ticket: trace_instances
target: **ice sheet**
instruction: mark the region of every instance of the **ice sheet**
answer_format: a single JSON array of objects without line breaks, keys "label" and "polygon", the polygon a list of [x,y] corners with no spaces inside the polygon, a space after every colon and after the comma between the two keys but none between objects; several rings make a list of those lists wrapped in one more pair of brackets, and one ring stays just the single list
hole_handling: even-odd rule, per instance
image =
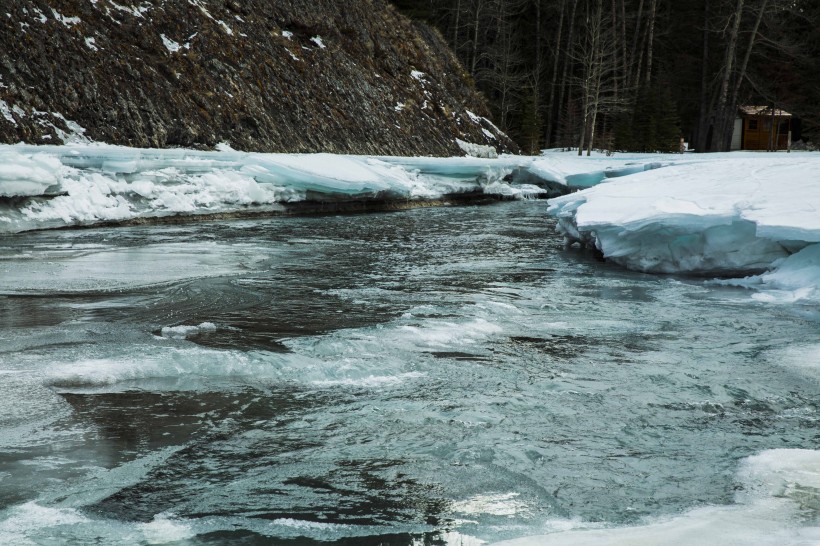
[{"label": "ice sheet", "polygon": [[545,193],[537,187],[512,187],[505,178],[516,168],[530,163],[532,158],[507,157],[498,159],[452,158],[393,158],[320,154],[267,154],[238,152],[225,145],[212,152],[177,149],[162,150],[129,148],[99,144],[62,146],[0,146],[0,197],[9,198],[0,201],[0,233],[128,220],[149,217],[206,214],[252,210],[280,210],[283,203],[308,200],[371,199],[436,199],[450,194],[480,192],[514,198],[525,198]]},{"label": "ice sheet", "polygon": [[607,259],[638,271],[739,277],[764,273],[756,282],[776,289],[801,290],[803,295],[816,295],[820,277],[815,250],[803,249],[820,241],[820,154],[752,154],[719,154],[682,160],[655,170],[640,172],[551,201],[549,213],[556,217],[568,244],[578,243],[597,247]]}]

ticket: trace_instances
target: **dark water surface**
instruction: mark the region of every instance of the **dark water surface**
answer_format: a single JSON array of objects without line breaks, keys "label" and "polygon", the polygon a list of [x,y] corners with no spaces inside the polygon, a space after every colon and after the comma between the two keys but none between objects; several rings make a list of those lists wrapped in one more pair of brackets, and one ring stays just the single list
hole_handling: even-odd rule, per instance
[{"label": "dark water surface", "polygon": [[742,458],[773,448],[818,449],[820,392],[814,369],[804,367],[820,343],[820,328],[799,307],[758,304],[743,290],[712,287],[700,281],[634,274],[577,251],[564,251],[541,202],[512,202],[482,207],[420,209],[388,214],[273,219],[210,224],[29,233],[0,238],[0,542],[25,544],[148,543],[209,544],[477,544],[583,525],[625,526],[678,514],[699,506],[733,504],[739,485],[735,474]]}]

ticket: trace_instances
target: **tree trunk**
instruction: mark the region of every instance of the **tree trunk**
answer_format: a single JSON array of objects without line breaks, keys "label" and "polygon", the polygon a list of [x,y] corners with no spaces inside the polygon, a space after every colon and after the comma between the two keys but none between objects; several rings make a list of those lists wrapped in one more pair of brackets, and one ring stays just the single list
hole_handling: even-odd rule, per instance
[{"label": "tree trunk", "polygon": [[475,0],[475,5],[473,23],[473,34],[471,60],[471,75],[475,79],[478,60],[478,43],[480,23],[481,7],[482,9],[483,0]]},{"label": "tree trunk", "polygon": [[645,83],[648,87],[650,83],[652,70],[653,56],[654,33],[657,7],[657,0],[652,0],[651,4],[649,20],[647,53],[647,69]]},{"label": "tree trunk", "polygon": [[587,146],[587,155],[590,157],[594,142],[598,112],[600,111],[600,103],[604,69],[604,43],[603,34],[604,20],[602,0],[598,0],[593,22],[593,40],[592,44],[593,52],[592,62],[591,66],[592,70],[592,94],[590,103],[591,109],[591,116],[589,130],[589,140]]},{"label": "tree trunk", "polygon": [[628,87],[632,83],[633,79],[631,75],[635,64],[635,56],[638,51],[638,41],[643,9],[644,0],[640,0],[637,15],[633,37],[631,50],[629,58],[627,77],[627,83]]},{"label": "tree trunk", "polygon": [[569,20],[567,46],[565,50],[565,60],[562,71],[562,75],[559,90],[559,95],[556,109],[559,123],[560,123],[563,114],[564,100],[567,86],[568,72],[570,62],[569,53],[573,46],[576,15],[578,0],[571,0],[572,4],[572,8]]},{"label": "tree trunk", "polygon": [[587,10],[585,34],[582,44],[579,50],[579,58],[583,67],[583,77],[581,81],[581,91],[583,99],[583,119],[579,149],[579,155],[582,155],[587,134],[589,135],[589,139],[586,143],[587,156],[591,154],[595,133],[595,125],[600,107],[600,96],[603,74],[606,69],[604,65],[604,24],[603,0],[596,0],[592,13]]},{"label": "tree trunk", "polygon": [[[552,72],[547,114],[547,122],[544,145],[548,149],[552,142],[553,122],[556,109],[554,104],[559,65],[559,61],[561,57],[561,41],[563,32],[563,28],[566,0],[561,0],[558,31],[556,39],[556,46],[554,49],[555,55]],[[564,63],[569,63],[567,58]]]},{"label": "tree trunk", "polygon": [[[646,40],[649,30],[647,26],[646,32],[640,33],[640,41],[637,48],[637,63],[632,65],[633,71],[632,76],[630,81],[633,83],[635,89],[640,88],[642,79],[641,76],[643,72],[643,63],[646,50]],[[640,19],[638,23],[637,29],[640,25]]]},{"label": "tree trunk", "polygon": [[536,31],[535,42],[535,60],[532,79],[533,79],[533,87],[532,92],[534,104],[532,114],[536,117],[532,122],[535,129],[527,136],[530,140],[529,145],[531,155],[537,153],[539,148],[538,144],[540,130],[541,94],[541,81],[543,70],[541,19],[541,0],[534,0],[536,15],[535,27]]},{"label": "tree trunk", "polygon": [[460,28],[461,0],[457,0],[455,8],[455,19],[453,29],[453,36],[452,47],[454,52],[458,53],[459,49],[458,39]]},{"label": "tree trunk", "polygon": [[[613,52],[615,65],[618,66],[618,57],[619,51],[618,36],[617,9],[616,0],[611,0],[611,22],[613,31],[614,43],[613,42],[614,47]],[[619,78],[618,78],[617,70],[614,75],[614,97],[616,101],[619,93],[618,84]]]},{"label": "tree trunk", "polygon": [[731,138],[730,125],[728,119],[731,115],[727,108],[729,96],[729,86],[733,70],[740,24],[744,7],[745,0],[737,0],[736,8],[733,16],[734,18],[732,25],[723,68],[723,73],[717,105],[715,129],[712,141],[712,151],[725,151],[727,139]]},{"label": "tree trunk", "polygon": [[[740,91],[746,72],[753,48],[757,39],[759,28],[767,8],[768,0],[762,0],[762,2],[752,31],[749,37],[749,42],[737,74],[734,87],[731,95],[727,104],[727,117],[731,121],[737,109],[737,103]],[[731,145],[732,131],[728,131],[724,137],[728,140],[724,143],[724,149],[730,149]]]},{"label": "tree trunk", "polygon": [[627,84],[628,74],[628,63],[626,21],[626,8],[625,6],[626,0],[620,0],[621,16],[621,39],[622,52],[621,56],[622,64],[621,75],[625,85]]},{"label": "tree trunk", "polygon": [[694,147],[696,151],[701,152],[706,151],[707,145],[709,122],[710,73],[709,70],[709,39],[711,15],[710,4],[710,0],[705,0],[704,5],[702,65],[700,97],[700,103],[699,114],[696,133],[694,141]]}]

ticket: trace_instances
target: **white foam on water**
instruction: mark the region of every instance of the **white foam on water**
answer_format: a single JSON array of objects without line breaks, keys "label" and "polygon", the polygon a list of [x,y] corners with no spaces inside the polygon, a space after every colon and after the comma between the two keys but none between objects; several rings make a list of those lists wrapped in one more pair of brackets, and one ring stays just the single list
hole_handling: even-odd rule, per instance
[{"label": "white foam on water", "polygon": [[453,531],[445,531],[435,535],[435,538],[443,542],[443,546],[481,546],[488,543],[485,541],[473,536]]},{"label": "white foam on water", "polygon": [[126,354],[116,354],[101,358],[71,358],[51,364],[42,381],[47,386],[62,392],[117,392],[137,386],[160,390],[198,390],[218,382],[265,384],[295,383],[310,384],[320,387],[348,387],[385,388],[424,378],[426,373],[405,370],[406,363],[400,354],[387,356],[379,352],[376,338],[347,342],[332,336],[295,340],[303,345],[298,352],[284,353],[260,351],[247,352],[210,349],[195,345],[184,339],[202,331],[201,326],[180,328],[164,333],[161,344],[130,347]]},{"label": "white foam on water", "polygon": [[[285,353],[262,351],[243,351],[212,349],[192,343],[189,339],[217,331],[218,326],[210,322],[193,325],[166,326],[161,329],[161,334],[140,345],[97,349],[91,354],[68,351],[67,355],[54,354],[43,381],[48,386],[62,392],[93,391],[116,392],[139,384],[157,389],[198,390],[216,380],[225,380],[243,384],[248,381],[270,383],[292,382],[327,387],[389,388],[411,381],[421,381],[427,376],[424,361],[437,366],[441,363],[427,353],[479,347],[485,342],[503,335],[505,320],[520,320],[521,310],[505,302],[484,302],[464,306],[466,320],[421,319],[408,315],[389,323],[358,329],[334,331],[324,335],[299,337],[280,340],[291,350]],[[422,363],[408,368],[408,363],[418,359],[408,358],[408,354],[423,355]]]},{"label": "white foam on water", "polygon": [[84,515],[78,509],[43,506],[33,501],[7,509],[0,513],[0,544],[19,546],[38,546],[44,544],[69,544],[112,543],[131,545],[154,545],[174,543],[192,538],[197,535],[190,521],[177,518],[172,514],[159,514],[149,523],[134,523],[105,519],[97,519]]},{"label": "white foam on water", "polygon": [[295,529],[316,530],[333,530],[350,527],[347,525],[301,520],[290,518],[277,518],[270,523],[273,525],[287,527]]},{"label": "white foam on water", "polygon": [[741,486],[733,505],[698,507],[676,517],[650,519],[646,524],[632,527],[611,527],[604,529],[581,528],[500,542],[498,546],[573,545],[645,546],[661,544],[696,546],[704,544],[777,546],[807,546],[820,544],[820,451],[795,449],[777,449],[765,451],[742,461],[737,474],[737,479]]},{"label": "white foam on water", "polygon": [[352,378],[332,380],[321,380],[313,381],[312,384],[319,387],[354,387],[375,388],[387,386],[391,386],[404,383],[408,381],[425,377],[426,373],[416,372],[408,372],[396,375],[384,376],[371,375],[361,378]]},{"label": "white foam on water", "polygon": [[454,512],[466,515],[488,515],[512,517],[519,516],[525,516],[531,513],[530,507],[523,501],[518,498],[521,494],[514,492],[490,494],[477,495],[461,501],[454,502],[450,507]]},{"label": "white foam on water", "polygon": [[185,339],[189,337],[196,336],[207,333],[211,333],[217,331],[217,326],[210,322],[204,322],[198,325],[182,325],[170,327],[163,327],[161,330],[162,337],[177,339]]},{"label": "white foam on water", "polygon": [[178,518],[171,513],[157,514],[151,522],[137,524],[137,528],[142,532],[148,544],[165,544],[185,540],[195,537],[197,533],[194,530],[190,522]]},{"label": "white foam on water", "polygon": [[247,354],[236,351],[220,351],[194,347],[167,347],[146,345],[141,347],[132,347],[128,354],[96,359],[85,359],[55,363],[46,374],[46,384],[65,390],[112,386],[119,383],[161,378],[255,377],[271,379],[283,376],[283,366],[277,366],[277,354]]},{"label": "white foam on water", "polygon": [[399,328],[407,340],[412,342],[421,348],[434,349],[449,347],[474,345],[502,332],[503,328],[498,324],[483,318],[476,318],[467,322],[438,321],[434,320],[427,321],[420,325],[404,325]]},{"label": "white foam on water", "polygon": [[768,361],[793,371],[800,373],[808,379],[820,384],[820,343],[809,344],[797,343],[783,349],[771,350],[766,353],[766,357]]},{"label": "white foam on water", "polygon": [[74,509],[68,509],[45,507],[32,501],[0,512],[0,542],[5,544],[28,545],[35,545],[39,542],[29,537],[36,531],[40,531],[44,528],[50,528],[68,525],[76,525],[88,522],[87,518]]}]

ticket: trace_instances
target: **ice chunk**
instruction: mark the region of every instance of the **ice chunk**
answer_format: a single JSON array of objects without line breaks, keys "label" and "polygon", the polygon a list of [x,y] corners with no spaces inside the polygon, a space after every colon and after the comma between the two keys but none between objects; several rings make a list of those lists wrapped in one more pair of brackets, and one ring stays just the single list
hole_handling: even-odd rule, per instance
[{"label": "ice chunk", "polygon": [[572,189],[582,189],[594,186],[606,181],[611,178],[616,178],[658,168],[673,163],[681,163],[691,161],[677,154],[665,156],[650,155],[634,156],[622,155],[608,156],[601,154],[595,154],[589,157],[585,156],[579,156],[575,153],[562,153],[550,152],[534,160],[530,168],[531,172],[546,180],[566,185]]},{"label": "ice chunk", "polygon": [[164,327],[160,330],[163,337],[175,339],[185,339],[189,337],[200,335],[204,333],[215,332],[217,329],[216,325],[210,322],[204,322],[196,326],[190,325],[182,325],[171,327]]},{"label": "ice chunk", "polygon": [[45,198],[0,203],[0,232],[115,221],[178,214],[206,214],[252,210],[281,210],[284,203],[309,199],[387,198],[396,199],[436,199],[448,194],[479,191],[519,198],[530,196],[535,189],[519,187],[507,190],[504,178],[529,160],[513,156],[497,160],[483,160],[471,158],[418,158],[248,153],[238,152],[225,145],[214,152],[175,149],[161,150],[138,149],[98,144],[91,145],[73,144],[66,146],[0,146],[0,195],[8,197],[41,196]]},{"label": "ice chunk", "polygon": [[759,300],[769,302],[790,303],[802,300],[820,301],[820,244],[813,244],[775,264],[775,269],[764,274],[747,277],[743,279],[723,281],[721,284],[740,286],[761,290],[754,297]]},{"label": "ice chunk", "polygon": [[63,166],[59,159],[43,153],[29,154],[21,154],[7,148],[0,152],[0,196],[8,197],[19,196],[32,196],[45,194],[48,188],[59,184]]},{"label": "ice chunk", "polygon": [[457,139],[456,140],[458,146],[469,156],[473,157],[493,159],[498,157],[497,151],[493,146],[476,144]]}]

